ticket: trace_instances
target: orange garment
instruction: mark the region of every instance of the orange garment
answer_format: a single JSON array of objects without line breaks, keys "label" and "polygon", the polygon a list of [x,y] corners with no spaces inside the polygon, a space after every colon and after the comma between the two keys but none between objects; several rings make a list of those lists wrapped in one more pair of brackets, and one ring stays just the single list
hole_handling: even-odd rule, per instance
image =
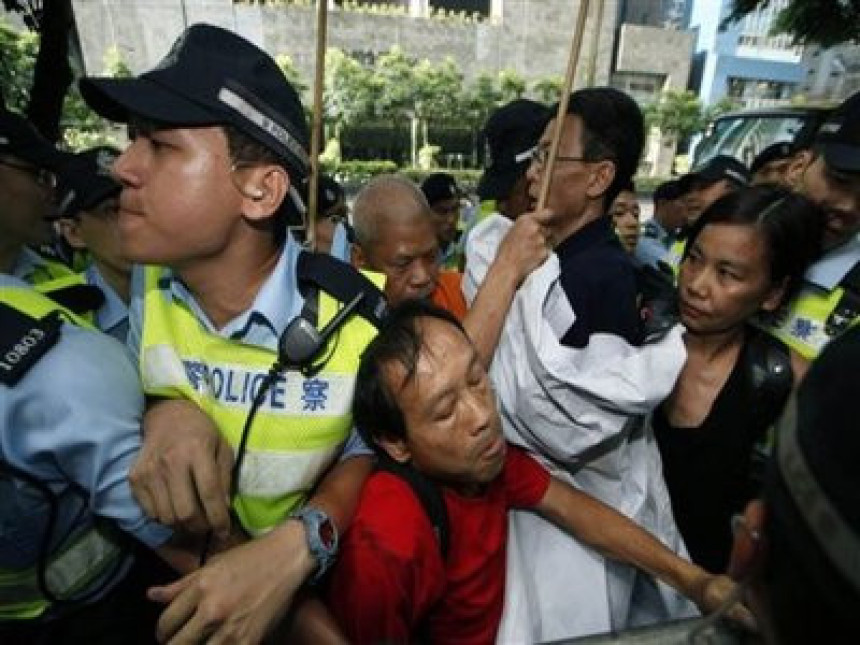
[{"label": "orange garment", "polygon": [[461,289],[462,273],[457,271],[443,270],[439,274],[436,288],[432,294],[431,297],[433,303],[447,310],[454,315],[457,319],[461,321],[465,318],[468,307]]}]

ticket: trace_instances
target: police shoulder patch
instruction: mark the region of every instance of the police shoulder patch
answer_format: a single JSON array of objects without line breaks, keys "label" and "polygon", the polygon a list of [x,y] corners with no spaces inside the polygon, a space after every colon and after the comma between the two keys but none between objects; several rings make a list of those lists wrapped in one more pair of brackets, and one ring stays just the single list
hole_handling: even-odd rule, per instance
[{"label": "police shoulder patch", "polygon": [[15,385],[29,370],[59,339],[62,322],[57,314],[53,313],[41,319],[32,317],[5,303],[0,303],[0,383],[11,387]]}]

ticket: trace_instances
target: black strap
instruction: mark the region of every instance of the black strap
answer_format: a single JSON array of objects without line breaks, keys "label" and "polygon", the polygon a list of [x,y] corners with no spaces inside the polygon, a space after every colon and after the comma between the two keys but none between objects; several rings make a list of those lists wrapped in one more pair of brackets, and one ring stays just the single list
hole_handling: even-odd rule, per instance
[{"label": "black strap", "polygon": [[754,328],[748,328],[747,332],[751,335],[745,351],[745,368],[747,372],[747,385],[749,389],[749,400],[756,402],[749,413],[751,417],[750,426],[763,433],[757,437],[750,456],[749,477],[747,484],[748,496],[753,497],[758,495],[764,483],[770,452],[770,429],[779,417],[791,392],[794,379],[788,347],[779,340],[766,333]]},{"label": "black strap", "polygon": [[842,279],[838,285],[844,290],[841,298],[828,317],[825,323],[825,333],[834,338],[847,330],[860,315],[860,262],[856,262],[852,268]]},{"label": "black strap", "polygon": [[356,309],[359,315],[376,327],[380,327],[387,312],[387,304],[383,292],[369,279],[351,266],[325,253],[302,251],[297,262],[297,278],[300,290],[304,290],[307,284],[315,285],[339,301],[345,303],[351,302],[358,293],[364,293],[364,297]]},{"label": "black strap", "polygon": [[763,426],[772,424],[780,414],[791,391],[793,383],[793,372],[788,348],[784,343],[768,334],[748,327],[751,336],[746,351],[746,368],[748,372],[748,382],[752,392],[753,398],[757,403],[754,414],[760,418]]},{"label": "black strap", "polygon": [[44,318],[40,319],[32,317],[5,303],[0,302],[0,382],[10,387],[15,385],[29,370],[58,340],[62,323],[57,312],[53,312]]},{"label": "black strap", "polygon": [[409,484],[416,497],[419,501],[432,525],[440,546],[441,553],[444,561],[448,554],[450,537],[448,513],[440,487],[411,466],[402,464],[383,453],[379,457],[376,469],[394,474]]},{"label": "black strap", "polygon": [[85,314],[97,311],[105,304],[105,296],[101,289],[96,286],[83,284],[75,284],[48,290],[41,292],[47,297],[76,314]]}]

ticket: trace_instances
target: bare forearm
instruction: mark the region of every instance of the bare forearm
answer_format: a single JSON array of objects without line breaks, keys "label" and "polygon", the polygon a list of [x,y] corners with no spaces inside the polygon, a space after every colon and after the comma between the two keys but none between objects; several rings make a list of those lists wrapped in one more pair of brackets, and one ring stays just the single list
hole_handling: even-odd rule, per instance
[{"label": "bare forearm", "polygon": [[539,510],[549,519],[566,530],[582,542],[609,558],[630,564],[671,586],[686,596],[696,599],[709,576],[703,569],[679,557],[651,534],[622,514],[596,499],[561,482],[553,480]]},{"label": "bare forearm", "polygon": [[489,367],[500,338],[505,319],[519,284],[517,272],[504,263],[493,262],[463,322],[465,328],[485,366]]},{"label": "bare forearm", "polygon": [[373,467],[373,459],[369,456],[359,456],[346,459],[336,464],[326,475],[306,505],[321,509],[330,517],[340,533],[344,532],[349,525],[355,511],[361,490]]}]

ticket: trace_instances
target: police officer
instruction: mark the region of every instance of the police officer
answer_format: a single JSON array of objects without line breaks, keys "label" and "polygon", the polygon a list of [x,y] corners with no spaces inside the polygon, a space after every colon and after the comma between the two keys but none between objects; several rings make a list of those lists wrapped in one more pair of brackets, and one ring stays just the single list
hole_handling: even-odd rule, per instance
[{"label": "police officer", "polygon": [[132,567],[133,542],[121,539],[120,530],[157,552],[179,570],[188,570],[196,564],[195,557],[168,544],[172,532],[147,518],[128,486],[128,471],[140,448],[140,418],[144,402],[134,367],[120,344],[93,330],[18,279],[0,273],[0,528],[0,641],[7,643],[78,643],[153,642],[156,609],[145,605],[139,570]]},{"label": "police officer", "polygon": [[487,120],[482,133],[485,138],[488,157],[487,164],[477,186],[477,193],[482,203],[493,202],[497,212],[512,220],[529,209],[526,174],[531,161],[531,152],[536,145],[550,116],[548,108],[543,104],[526,99],[516,99],[494,111]]},{"label": "police officer", "polygon": [[679,230],[686,222],[686,212],[681,202],[682,192],[681,182],[677,180],[670,180],[657,186],[652,197],[654,208],[653,217],[642,225],[640,237],[635,252],[635,256],[640,265],[649,266],[657,269],[657,264],[665,255],[674,242]]},{"label": "police officer", "polygon": [[[750,184],[750,173],[745,165],[733,157],[725,155],[717,155],[682,179],[689,184],[689,188],[684,192],[683,201],[686,210],[687,226],[691,226],[705,210],[719,198]],[[686,244],[686,237],[682,235],[673,242],[668,252],[662,261],[670,268],[676,277]]]},{"label": "police officer", "polygon": [[443,268],[461,270],[464,262],[462,245],[463,223],[461,217],[461,202],[464,194],[452,174],[439,172],[428,175],[421,183],[421,188],[435,216],[440,253],[440,263]]},{"label": "police officer", "polygon": [[821,207],[824,218],[823,254],[808,268],[801,291],[773,316],[759,323],[807,359],[815,358],[825,345],[860,319],[860,201],[860,93],[856,93],[841,104],[821,127],[810,148],[796,153],[804,166],[796,189]]},{"label": "police officer", "polygon": [[[225,498],[233,497],[233,509],[247,533],[260,536],[222,555],[199,572],[152,593],[155,599],[171,603],[160,620],[159,637],[166,640],[180,633],[183,642],[238,636],[255,643],[274,627],[289,606],[294,592],[305,579],[322,574],[335,556],[338,532],[347,528],[361,485],[372,466],[367,449],[349,439],[352,388],[360,354],[376,330],[365,318],[379,311],[379,292],[363,291],[362,316],[351,316],[306,369],[281,371],[286,345],[280,340],[288,324],[300,317],[308,327],[327,322],[342,305],[317,284],[322,277],[364,279],[352,269],[326,255],[338,268],[302,275],[308,263],[286,226],[300,224],[301,205],[296,189],[309,171],[307,124],[299,97],[270,56],[239,36],[220,28],[198,23],[185,31],[155,69],[131,79],[85,79],[80,85],[85,100],[101,115],[130,124],[133,141],[113,167],[124,188],[120,196],[119,225],[121,250],[131,261],[149,265],[132,285],[129,346],[139,358],[145,391],[157,400],[145,420],[144,453],[131,476],[146,510],[165,522],[224,534],[230,525]],[[232,449],[240,466],[235,481]]]},{"label": "police officer", "polygon": [[[56,218],[61,234],[75,253],[83,257],[86,264],[83,272],[41,284],[39,290],[59,300],[75,300],[78,293],[81,310],[92,310],[92,321],[101,330],[125,343],[128,331],[128,304],[132,266],[120,253],[117,227],[118,199],[121,186],[111,175],[111,166],[120,152],[110,147],[97,147],[72,156],[58,170]],[[72,291],[69,287],[88,285],[96,289]]]},{"label": "police officer", "polygon": [[73,272],[61,262],[44,257],[34,249],[47,244],[52,240],[52,230],[48,220],[53,208],[53,191],[56,181],[54,171],[65,158],[24,119],[15,113],[0,108],[0,271],[19,277],[33,284],[69,275]]}]

